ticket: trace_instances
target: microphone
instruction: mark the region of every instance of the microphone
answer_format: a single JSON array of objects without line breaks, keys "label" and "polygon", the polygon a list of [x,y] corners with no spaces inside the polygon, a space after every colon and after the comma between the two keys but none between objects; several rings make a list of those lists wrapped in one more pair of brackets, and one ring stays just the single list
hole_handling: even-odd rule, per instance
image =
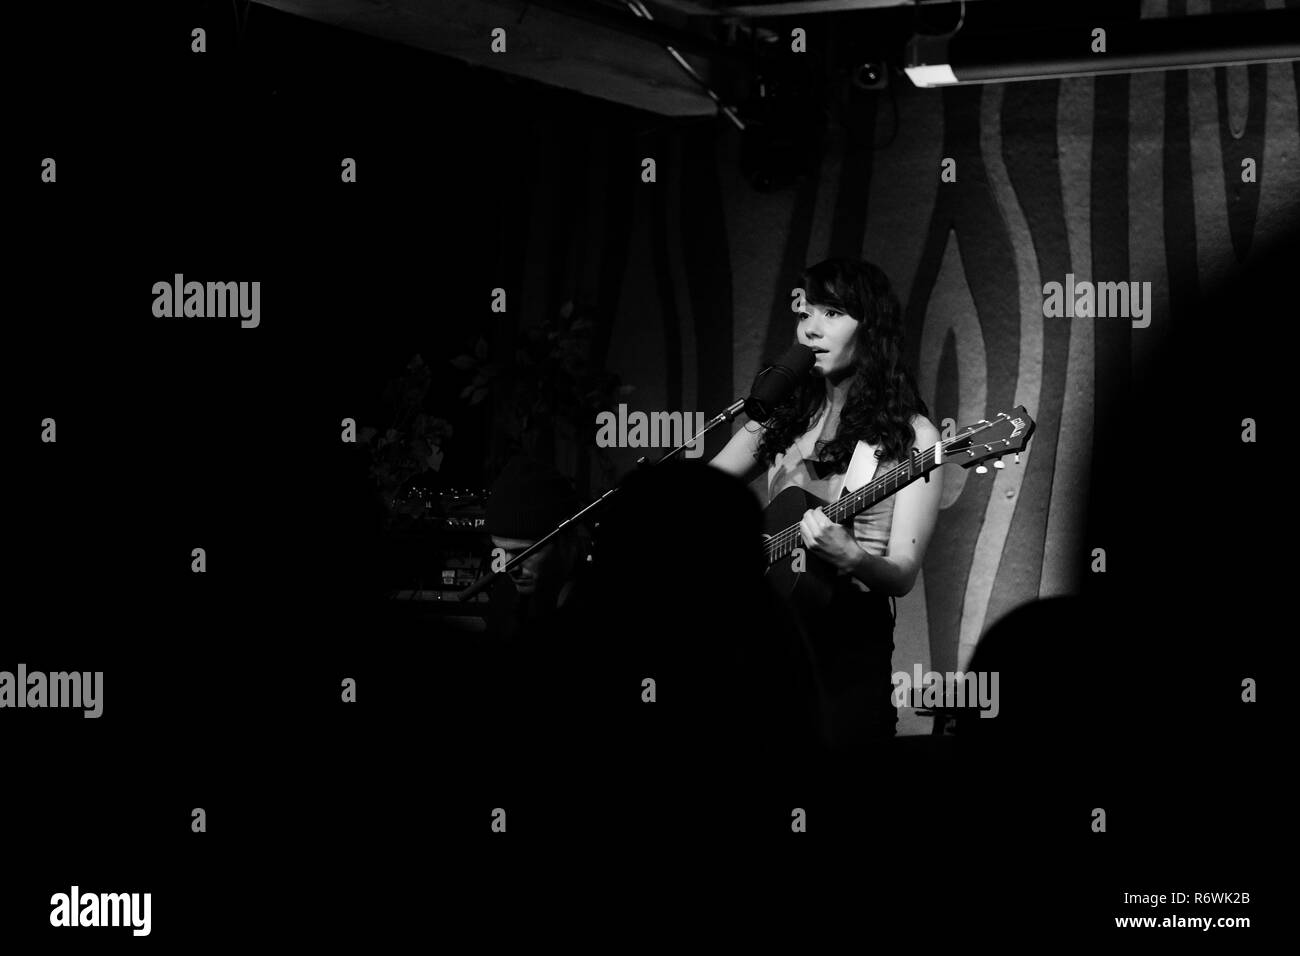
[{"label": "microphone", "polygon": [[810,373],[815,364],[815,351],[801,344],[795,344],[776,361],[758,373],[751,388],[751,395],[744,402],[744,411],[750,419],[761,422],[771,418],[775,409],[790,397],[801,380]]}]

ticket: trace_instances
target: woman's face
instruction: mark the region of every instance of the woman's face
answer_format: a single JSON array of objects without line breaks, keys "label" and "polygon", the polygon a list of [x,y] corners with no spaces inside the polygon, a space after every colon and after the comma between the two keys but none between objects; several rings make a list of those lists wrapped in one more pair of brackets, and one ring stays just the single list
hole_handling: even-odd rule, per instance
[{"label": "woman's face", "polygon": [[855,357],[854,336],[860,323],[852,317],[829,306],[824,307],[808,303],[803,311],[798,313],[797,342],[817,351],[813,373],[836,380],[851,371]]}]

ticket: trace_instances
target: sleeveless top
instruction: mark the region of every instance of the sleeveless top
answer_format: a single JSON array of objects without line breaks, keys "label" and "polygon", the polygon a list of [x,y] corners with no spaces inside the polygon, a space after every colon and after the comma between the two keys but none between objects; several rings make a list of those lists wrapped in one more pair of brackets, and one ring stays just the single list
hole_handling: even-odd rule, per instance
[{"label": "sleeveless top", "polygon": [[[828,502],[841,497],[846,472],[831,472],[832,465],[821,463],[818,440],[826,424],[829,405],[808,432],[775,458],[768,470],[767,481],[769,502],[789,487],[798,487]],[[892,495],[853,518],[853,538],[868,553],[882,557],[887,555],[895,500]],[[850,575],[850,584],[869,593],[871,588]],[[894,463],[881,461],[876,465],[876,475],[881,474]]]}]

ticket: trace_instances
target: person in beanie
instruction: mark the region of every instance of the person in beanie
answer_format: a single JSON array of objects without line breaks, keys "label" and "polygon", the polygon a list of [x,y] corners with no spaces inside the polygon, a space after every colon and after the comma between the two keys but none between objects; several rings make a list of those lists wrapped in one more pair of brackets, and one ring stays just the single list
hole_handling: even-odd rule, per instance
[{"label": "person in beanie", "polygon": [[[571,724],[569,692],[583,644],[575,639],[574,623],[583,592],[581,582],[586,575],[586,527],[574,522],[494,582],[489,591],[489,611],[476,680],[466,673],[473,683],[476,712],[482,717],[481,738],[487,751],[498,755],[503,766],[519,767]],[[484,524],[494,553],[511,561],[584,506],[569,481],[550,465],[529,456],[513,457],[490,488]]]},{"label": "person in beanie", "polygon": [[[510,460],[490,490],[484,530],[490,535],[494,556],[502,552],[509,562],[582,508],[583,504],[570,481],[549,465],[532,457],[518,456]],[[522,633],[543,622],[569,601],[586,556],[579,524],[570,525],[547,544],[510,569],[509,575],[496,583],[489,594],[493,611],[488,626],[493,635],[506,640],[520,638]]]}]

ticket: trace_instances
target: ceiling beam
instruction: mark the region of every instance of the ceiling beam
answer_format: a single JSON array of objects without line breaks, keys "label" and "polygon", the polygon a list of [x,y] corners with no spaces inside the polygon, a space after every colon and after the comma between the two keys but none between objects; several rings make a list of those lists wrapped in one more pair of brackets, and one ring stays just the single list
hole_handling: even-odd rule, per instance
[{"label": "ceiling beam", "polygon": [[541,6],[555,12],[650,41],[662,46],[672,46],[680,53],[690,53],[743,70],[750,70],[751,64],[748,57],[700,34],[677,29],[658,20],[650,20],[638,16],[626,7],[619,9],[589,0],[527,0],[526,6]]},{"label": "ceiling beam", "polygon": [[[629,9],[626,23],[602,25],[589,19],[547,9],[552,4],[517,0],[361,0],[253,0],[261,6],[410,47],[431,51],[454,59],[665,116],[717,116],[718,106],[661,46],[669,38],[675,46],[700,42],[711,52],[696,56],[695,69],[711,84],[719,75],[734,73],[734,69],[717,70],[711,53],[723,62],[740,55],[710,41],[634,15]],[[491,46],[493,29],[505,29],[508,53],[493,53]]]}]

